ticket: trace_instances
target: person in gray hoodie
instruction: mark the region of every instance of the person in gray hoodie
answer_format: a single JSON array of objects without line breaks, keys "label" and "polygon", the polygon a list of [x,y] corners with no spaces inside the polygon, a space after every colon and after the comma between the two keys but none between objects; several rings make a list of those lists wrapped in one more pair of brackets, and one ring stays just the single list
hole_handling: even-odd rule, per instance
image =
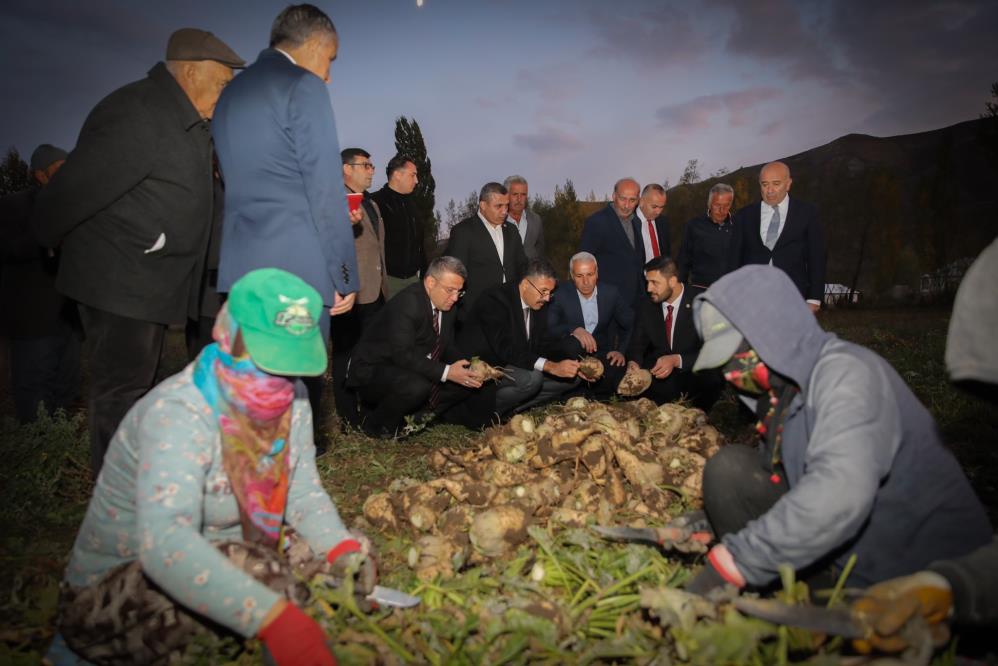
[{"label": "person in gray hoodie", "polygon": [[954,456],[943,446],[932,417],[890,365],[874,352],[823,331],[788,277],[774,267],[755,265],[742,268],[718,280],[694,302],[695,320],[705,343],[693,371],[719,367],[759,418],[760,447],[729,445],[705,465],[703,481],[704,509],[719,542],[709,551],[706,565],[686,589],[701,595],[726,583],[762,588],[777,580],[779,565],[788,564],[803,577],[842,569],[852,554],[858,557],[846,585],[866,586],[921,570],[933,561],[962,556],[990,542],[992,531],[986,514]]},{"label": "person in gray hoodie", "polygon": [[[948,632],[934,630],[947,622],[959,627],[978,626],[998,626],[998,535],[990,543],[959,558],[933,562],[925,570],[874,585],[852,607],[869,617],[875,632],[864,640],[853,642],[858,651],[900,652],[908,647],[911,633],[905,630],[915,617],[921,617],[934,629],[933,635],[942,641],[948,637]],[[994,404],[998,404],[998,348],[993,341],[994,332],[998,327],[998,299],[993,288],[998,281],[998,238],[984,250],[965,275],[956,296],[948,330],[945,358],[951,380],[958,387]]]}]

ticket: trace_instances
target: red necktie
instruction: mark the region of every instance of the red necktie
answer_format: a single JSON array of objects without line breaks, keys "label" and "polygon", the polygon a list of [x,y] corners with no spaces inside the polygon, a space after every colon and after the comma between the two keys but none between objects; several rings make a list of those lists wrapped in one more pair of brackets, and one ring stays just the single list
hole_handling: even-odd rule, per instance
[{"label": "red necktie", "polygon": [[673,307],[671,304],[667,304],[667,314],[665,320],[665,326],[667,343],[671,352],[672,349],[671,339],[672,333],[673,311]]},{"label": "red necktie", "polygon": [[653,256],[656,258],[660,256],[660,250],[657,238],[657,234],[652,220],[648,220],[648,227],[650,240],[652,248]]}]

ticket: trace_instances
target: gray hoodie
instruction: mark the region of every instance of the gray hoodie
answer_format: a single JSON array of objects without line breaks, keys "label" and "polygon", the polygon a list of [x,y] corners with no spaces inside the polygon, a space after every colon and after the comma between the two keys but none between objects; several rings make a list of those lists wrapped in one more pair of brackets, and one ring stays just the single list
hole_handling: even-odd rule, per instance
[{"label": "gray hoodie", "polygon": [[788,563],[797,571],[812,564],[832,561],[841,568],[854,552],[858,561],[847,584],[863,586],[920,570],[934,560],[961,556],[990,541],[992,532],[984,510],[955,458],[942,444],[934,421],[893,368],[875,353],[822,330],[788,277],[773,266],[746,266],[722,278],[697,299],[710,301],[743,335],[770,369],[792,380],[801,390],[792,402],[784,426],[782,457],[790,490],[764,515],[723,540],[749,584],[763,585],[777,579],[779,564]]}]

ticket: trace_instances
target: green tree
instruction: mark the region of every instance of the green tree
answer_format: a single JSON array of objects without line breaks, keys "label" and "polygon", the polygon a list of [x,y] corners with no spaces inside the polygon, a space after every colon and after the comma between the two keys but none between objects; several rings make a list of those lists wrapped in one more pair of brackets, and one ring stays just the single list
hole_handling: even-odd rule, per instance
[{"label": "green tree", "polygon": [[424,232],[424,245],[428,256],[434,256],[438,229],[437,219],[434,213],[435,203],[435,181],[432,175],[431,164],[420,128],[415,119],[410,120],[403,116],[396,119],[395,136],[395,145],[397,152],[412,161],[417,169],[418,184],[412,194],[413,202],[423,226]]},{"label": "green tree", "polygon": [[31,187],[32,181],[29,171],[29,166],[20,156],[16,148],[10,147],[0,167],[0,196],[27,190]]},{"label": "green tree", "polygon": [[679,180],[679,185],[690,185],[699,182],[701,178],[699,170],[699,163],[698,159],[692,159],[688,161],[683,173]]},{"label": "green tree", "polygon": [[546,245],[546,256],[550,260],[561,277],[567,277],[567,269],[568,261],[578,248],[584,222],[582,210],[573,182],[569,178],[563,187],[556,186],[553,204],[549,204],[535,200],[534,210],[543,218]]}]

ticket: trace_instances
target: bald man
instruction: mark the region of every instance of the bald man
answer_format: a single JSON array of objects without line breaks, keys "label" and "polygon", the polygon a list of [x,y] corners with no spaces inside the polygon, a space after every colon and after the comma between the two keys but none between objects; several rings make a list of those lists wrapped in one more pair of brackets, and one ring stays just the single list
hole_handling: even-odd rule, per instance
[{"label": "bald man", "polygon": [[636,214],[640,196],[640,186],[634,178],[622,178],[614,184],[612,202],[586,219],[581,238],[579,250],[594,255],[599,265],[601,283],[615,286],[624,304],[632,309],[643,288],[642,269],[644,262],[644,251],[640,221]]},{"label": "bald man", "polygon": [[817,312],[823,299],[825,285],[826,251],[823,229],[819,221],[817,209],[811,204],[789,196],[792,183],[789,167],[781,161],[767,163],[759,173],[761,200],[739,210],[734,217],[728,262],[728,272],[749,264],[769,264],[784,271],[791,279],[813,312]]}]

